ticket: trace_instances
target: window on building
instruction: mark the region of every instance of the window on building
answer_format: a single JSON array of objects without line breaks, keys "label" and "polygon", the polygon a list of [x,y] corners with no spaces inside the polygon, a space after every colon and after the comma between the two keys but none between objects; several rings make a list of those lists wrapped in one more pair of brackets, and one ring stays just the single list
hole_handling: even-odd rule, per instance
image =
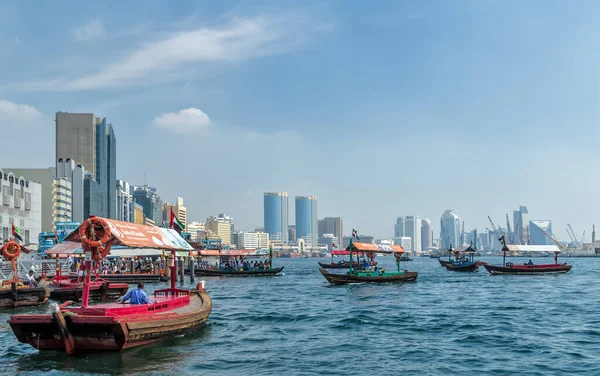
[{"label": "window on building", "polygon": [[22,218],[20,221],[20,226],[25,226],[25,222]]}]

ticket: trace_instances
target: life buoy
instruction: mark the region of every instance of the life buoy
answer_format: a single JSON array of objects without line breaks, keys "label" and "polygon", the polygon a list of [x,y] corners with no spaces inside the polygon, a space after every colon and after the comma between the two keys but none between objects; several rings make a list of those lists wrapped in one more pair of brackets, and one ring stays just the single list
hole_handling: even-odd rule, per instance
[{"label": "life buoy", "polygon": [[99,262],[103,259],[109,254],[110,250],[110,244],[109,244],[105,247],[101,247],[93,248],[92,251],[92,259],[97,262]]},{"label": "life buoy", "polygon": [[20,254],[21,250],[21,246],[15,241],[9,241],[3,246],[2,251],[3,257],[8,260],[12,260],[18,258]]},{"label": "life buoy", "polygon": [[[91,217],[82,223],[79,229],[79,235],[81,240],[83,244],[89,247],[94,248],[103,247],[108,244],[112,234],[107,222],[103,218],[95,217]],[[100,240],[93,240],[89,238],[92,236],[96,238],[96,230],[102,230],[103,234]]]}]

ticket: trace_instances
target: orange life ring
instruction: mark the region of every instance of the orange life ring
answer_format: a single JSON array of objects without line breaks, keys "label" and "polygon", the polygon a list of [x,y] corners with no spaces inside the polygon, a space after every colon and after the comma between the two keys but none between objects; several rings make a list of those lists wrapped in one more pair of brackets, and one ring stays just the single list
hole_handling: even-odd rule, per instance
[{"label": "orange life ring", "polygon": [[92,259],[95,261],[99,262],[103,259],[109,254],[110,250],[110,244],[109,244],[105,247],[101,247],[93,248],[92,251]]},{"label": "orange life ring", "polygon": [[[20,254],[21,250],[21,246],[15,241],[9,241],[4,245],[2,249],[3,257],[8,260],[12,260],[18,258]],[[11,249],[12,253],[9,251]]]},{"label": "orange life ring", "polygon": [[[111,232],[107,222],[103,218],[95,217],[91,217],[82,223],[79,229],[79,235],[81,240],[83,244],[89,247],[94,248],[103,247],[107,244],[111,237]],[[99,240],[91,240],[88,235],[88,231],[93,229],[94,233],[98,227],[101,227],[101,230],[103,230],[103,237]]]}]

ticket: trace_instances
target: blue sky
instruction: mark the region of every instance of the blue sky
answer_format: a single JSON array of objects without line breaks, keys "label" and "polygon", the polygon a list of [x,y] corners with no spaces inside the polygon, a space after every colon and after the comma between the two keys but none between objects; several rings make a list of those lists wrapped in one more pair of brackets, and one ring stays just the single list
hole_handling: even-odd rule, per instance
[{"label": "blue sky", "polygon": [[238,2],[154,1],[85,3],[75,2],[0,2],[0,129],[12,137],[0,150],[0,166],[51,167],[54,157],[54,112],[91,112],[108,118],[116,130],[118,146],[118,177],[135,184],[146,182],[157,187],[166,201],[182,196],[194,221],[222,212],[234,216],[240,227],[249,229],[262,225],[262,191],[286,191],[291,195],[318,195],[320,216],[343,216],[346,228],[390,238],[396,216],[413,215],[430,218],[437,233],[441,212],[452,208],[465,222],[465,227],[485,230],[488,215],[502,224],[505,213],[527,204],[533,219],[552,219],[555,232],[564,239],[566,222],[589,235],[598,210],[598,117],[599,3],[591,1],[464,1],[294,2]]}]

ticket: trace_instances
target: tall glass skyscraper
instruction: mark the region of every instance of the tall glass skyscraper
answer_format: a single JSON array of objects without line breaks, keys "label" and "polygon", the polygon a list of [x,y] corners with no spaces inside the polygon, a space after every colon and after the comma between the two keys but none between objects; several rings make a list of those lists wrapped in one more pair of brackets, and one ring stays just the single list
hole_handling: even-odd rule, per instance
[{"label": "tall glass skyscraper", "polygon": [[450,247],[455,248],[463,245],[458,243],[460,243],[460,221],[458,216],[450,210],[447,210],[442,214],[440,222],[441,226],[440,239],[440,251],[447,251]]},{"label": "tall glass skyscraper", "polygon": [[270,240],[275,241],[280,241],[284,244],[288,244],[288,194],[285,192],[264,192],[264,229],[269,235]]},{"label": "tall glass skyscraper", "polygon": [[296,237],[304,239],[308,243],[315,247],[317,246],[318,238],[318,226],[317,203],[317,196],[295,196],[295,215]]}]

